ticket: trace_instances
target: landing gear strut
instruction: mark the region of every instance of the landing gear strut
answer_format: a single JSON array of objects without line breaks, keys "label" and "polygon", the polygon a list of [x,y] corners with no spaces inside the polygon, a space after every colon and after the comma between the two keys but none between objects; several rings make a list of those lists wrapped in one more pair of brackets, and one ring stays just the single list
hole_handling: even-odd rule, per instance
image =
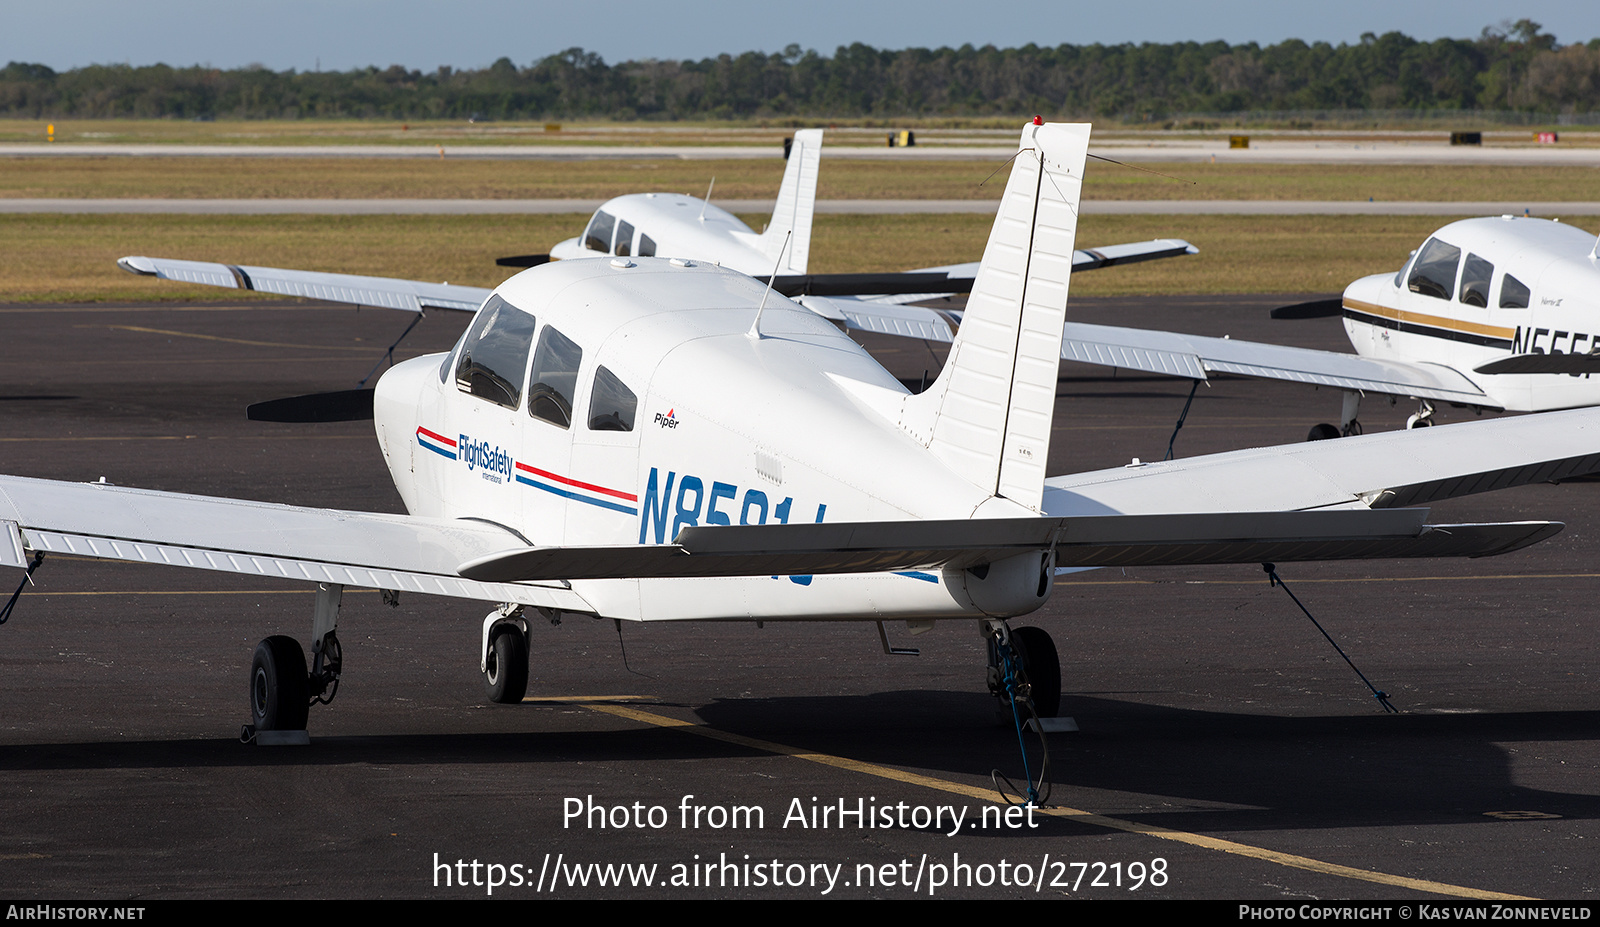
[{"label": "landing gear strut", "polygon": [[1343,395],[1340,425],[1336,427],[1332,424],[1324,423],[1313,426],[1308,434],[1307,441],[1315,441],[1363,434],[1362,426],[1358,419],[1359,410],[1362,394],[1358,391],[1345,391]]},{"label": "landing gear strut", "polygon": [[1435,410],[1432,404],[1426,400],[1421,400],[1418,411],[1407,418],[1406,425],[1407,430],[1433,425],[1432,418]]},{"label": "landing gear strut", "polygon": [[1024,720],[1034,715],[1040,718],[1054,718],[1059,714],[1061,698],[1061,680],[1058,654],[1050,635],[1039,627],[1008,628],[1001,622],[988,622],[987,626],[989,690],[1000,700],[1003,711],[1009,721],[1014,701]]},{"label": "landing gear strut", "polygon": [[318,584],[313,625],[312,667],[308,673],[304,653],[298,641],[282,634],[269,637],[258,643],[253,657],[250,678],[251,723],[243,727],[240,738],[245,742],[272,743],[309,743],[305,730],[310,706],[315,703],[330,704],[337,692],[342,667],[342,650],[336,631],[343,586],[331,583]]}]

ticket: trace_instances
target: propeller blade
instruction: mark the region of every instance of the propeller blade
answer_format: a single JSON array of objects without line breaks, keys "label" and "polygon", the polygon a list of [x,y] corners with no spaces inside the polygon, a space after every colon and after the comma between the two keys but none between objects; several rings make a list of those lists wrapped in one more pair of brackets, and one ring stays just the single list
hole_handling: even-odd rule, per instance
[{"label": "propeller blade", "polygon": [[252,421],[291,423],[316,423],[373,420],[374,391],[370,389],[356,389],[291,397],[251,404],[247,409],[247,418]]},{"label": "propeller blade", "polygon": [[527,268],[541,265],[550,262],[551,258],[549,254],[528,255],[503,257],[496,260],[498,266]]},{"label": "propeller blade", "polygon": [[1485,374],[1563,374],[1571,375],[1600,373],[1600,355],[1552,353],[1548,354],[1519,354],[1493,361],[1474,368],[1474,372]]},{"label": "propeller blade", "polygon": [[1335,298],[1305,302],[1273,309],[1269,315],[1274,319],[1302,319],[1340,316],[1343,310],[1342,298]]}]

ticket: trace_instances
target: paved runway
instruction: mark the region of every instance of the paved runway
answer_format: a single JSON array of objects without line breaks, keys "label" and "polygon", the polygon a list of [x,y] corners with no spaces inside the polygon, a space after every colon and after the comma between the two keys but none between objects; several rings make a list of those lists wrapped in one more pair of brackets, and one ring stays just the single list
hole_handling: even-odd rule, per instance
[{"label": "paved runway", "polygon": [[[179,214],[234,215],[319,214],[334,215],[591,214],[604,200],[374,199],[130,199],[0,198],[0,214]],[[1399,215],[1476,216],[1505,214],[1555,216],[1600,215],[1600,202],[1529,202],[1509,201],[1417,202],[1225,200],[1090,200],[1080,206],[1084,215]],[[997,200],[819,200],[816,212],[824,214],[994,214]],[[751,199],[717,200],[716,204],[734,213],[771,213],[775,201]]]},{"label": "paved runway", "polygon": [[[1296,593],[1404,714],[1383,716],[1353,674],[1257,567],[1107,571],[1060,578],[1051,602],[1027,622],[1050,629],[1062,653],[1065,707],[1084,731],[1050,736],[1051,814],[979,828],[910,820],[918,808],[994,809],[991,770],[1022,774],[1015,734],[994,724],[977,633],[962,621],[914,638],[891,625],[892,643],[921,647],[921,657],[885,657],[872,624],[624,627],[593,621],[535,627],[531,699],[517,707],[487,705],[474,653],[483,606],[414,596],[391,611],[372,593],[350,591],[341,625],[347,671],[336,701],[312,710],[310,748],[254,748],[237,744],[252,646],[269,633],[308,635],[312,596],[290,583],[53,557],[0,631],[0,852],[9,896],[58,899],[484,897],[491,874],[507,880],[494,897],[673,898],[1250,898],[1297,905],[1313,899],[1590,898],[1600,887],[1600,679],[1596,679],[1600,483],[1531,486],[1439,506],[1440,519],[1562,518],[1568,530],[1534,549],[1492,560],[1297,566],[1282,571]],[[380,311],[263,303],[174,306],[0,306],[3,472],[370,510],[399,510],[367,424],[278,426],[244,421],[246,402],[354,385],[408,319]],[[1073,365],[1060,378],[1052,473],[1162,456],[1189,385]],[[1180,456],[1303,439],[1309,425],[1338,416],[1337,393],[1222,378],[1200,392],[1175,447]],[[1269,297],[1074,300],[1075,318],[1340,348],[1336,321],[1270,322]],[[940,349],[876,338],[869,344],[903,380],[937,372]],[[892,827],[808,827],[789,811],[891,807]],[[430,315],[405,346],[414,353],[449,346],[467,319]],[[649,887],[601,885],[593,863],[656,866]],[[1369,399],[1362,416],[1370,431],[1398,428],[1409,410]],[[764,809],[764,826],[712,827],[731,806]],[[606,820],[563,817],[592,798]],[[683,808],[702,808],[699,827],[684,826]]]},{"label": "paved runway", "polygon": [[[1455,164],[1600,166],[1600,147],[1564,144],[1545,146],[1450,146],[1442,133],[1426,139],[1363,142],[1328,139],[1320,141],[1260,139],[1247,149],[1230,149],[1227,139],[1155,138],[1141,144],[1117,143],[1091,146],[1091,154],[1123,161],[1207,161],[1252,163],[1353,164]],[[304,146],[86,143],[0,143],[0,157],[141,157],[465,158],[499,160],[572,160],[662,158],[693,160],[775,158],[781,156],[777,146],[674,146],[530,144],[524,145],[308,145]],[[824,158],[891,160],[1004,160],[1016,150],[1009,140],[993,144],[927,145],[909,148],[871,146],[823,145]]]}]

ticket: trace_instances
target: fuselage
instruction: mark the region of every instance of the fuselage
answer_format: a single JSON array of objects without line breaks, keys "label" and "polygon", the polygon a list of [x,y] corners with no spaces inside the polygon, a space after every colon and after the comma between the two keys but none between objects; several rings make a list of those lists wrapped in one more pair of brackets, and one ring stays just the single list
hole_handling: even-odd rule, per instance
[{"label": "fuselage", "polygon": [[[374,415],[380,443],[405,505],[415,515],[492,521],[517,531],[532,546],[663,544],[688,526],[1023,515],[1029,512],[959,477],[895,424],[906,390],[861,348],[824,319],[776,295],[751,278],[698,262],[620,258],[555,263],[531,269],[501,285],[451,354],[421,357],[396,366],[378,384]],[[624,618],[880,618],[976,616],[958,571],[957,581],[937,573],[687,580],[599,580],[572,583],[604,616]],[[750,332],[764,296],[759,338]]]},{"label": "fuselage", "polygon": [[628,194],[608,201],[595,213],[581,236],[560,242],[550,250],[551,257],[557,260],[611,256],[683,258],[714,263],[755,277],[773,273],[775,257],[760,248],[761,236],[733,214],[696,197],[669,193]]},{"label": "fuselage", "polygon": [[1486,406],[1516,411],[1537,411],[1600,404],[1600,377],[1564,374],[1480,374],[1475,368],[1516,354],[1587,354],[1600,350],[1600,267],[1593,256],[1596,237],[1569,225],[1545,220],[1510,216],[1459,221],[1437,230],[1408,260],[1398,273],[1365,277],[1352,283],[1343,294],[1344,324],[1354,349],[1363,356],[1449,366],[1471,379],[1487,394]]}]

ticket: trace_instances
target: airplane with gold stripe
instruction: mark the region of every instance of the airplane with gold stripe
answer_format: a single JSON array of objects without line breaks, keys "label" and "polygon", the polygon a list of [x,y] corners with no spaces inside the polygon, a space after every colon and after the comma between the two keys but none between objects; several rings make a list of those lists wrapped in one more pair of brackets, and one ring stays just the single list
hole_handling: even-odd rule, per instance
[{"label": "airplane with gold stripe", "polygon": [[[1341,423],[1315,425],[1309,440],[1361,433],[1358,410],[1364,394],[1416,399],[1419,405],[1406,427],[1430,425],[1436,402],[1482,410],[1532,412],[1600,405],[1600,351],[1600,247],[1595,236],[1559,221],[1504,216],[1456,221],[1436,231],[1396,273],[1369,276],[1353,282],[1340,298],[1282,307],[1272,313],[1277,319],[1341,315],[1356,353],[1349,354],[1170,332],[1066,322],[1062,347],[1062,359],[1202,380],[1216,373],[1303,382],[1343,391]],[[949,341],[960,314],[900,305],[898,323],[920,338]]]}]

